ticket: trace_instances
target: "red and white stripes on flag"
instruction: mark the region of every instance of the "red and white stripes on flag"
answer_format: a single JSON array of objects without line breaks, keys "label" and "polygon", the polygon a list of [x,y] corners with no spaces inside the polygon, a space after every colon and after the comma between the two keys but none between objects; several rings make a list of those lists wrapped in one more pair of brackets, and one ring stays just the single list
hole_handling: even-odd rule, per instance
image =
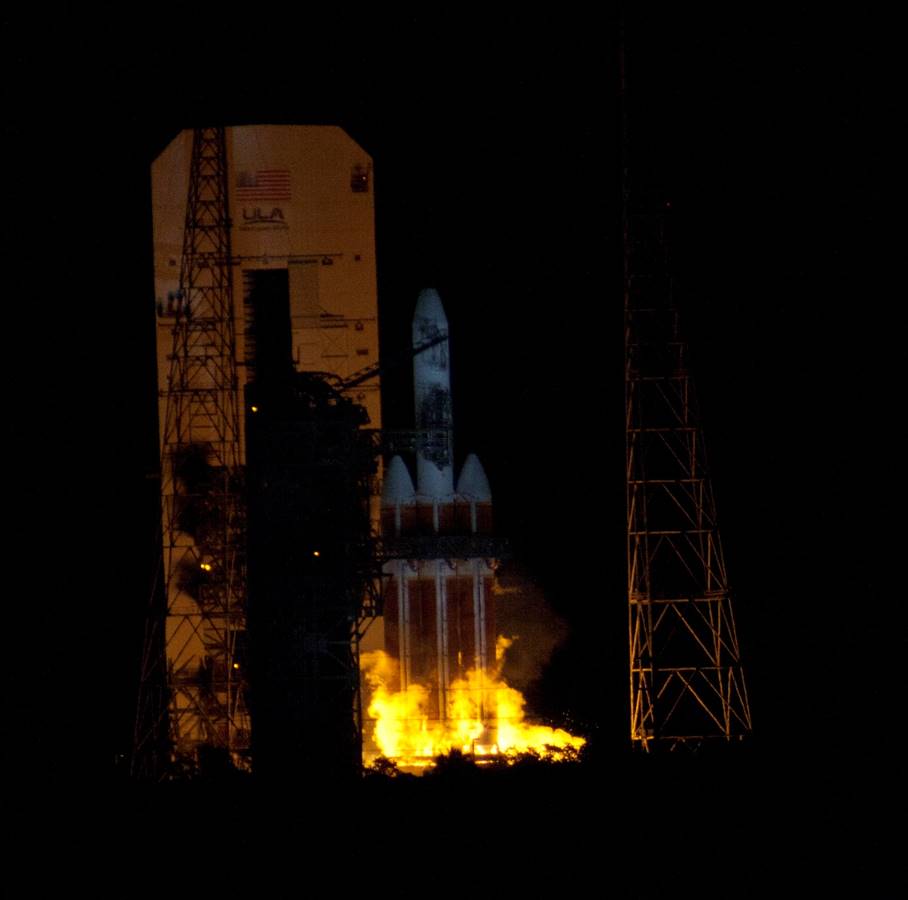
[{"label": "red and white stripes on flag", "polygon": [[291,197],[290,170],[286,169],[269,169],[253,171],[242,171],[237,174],[236,199],[242,202],[257,201],[289,201]]}]

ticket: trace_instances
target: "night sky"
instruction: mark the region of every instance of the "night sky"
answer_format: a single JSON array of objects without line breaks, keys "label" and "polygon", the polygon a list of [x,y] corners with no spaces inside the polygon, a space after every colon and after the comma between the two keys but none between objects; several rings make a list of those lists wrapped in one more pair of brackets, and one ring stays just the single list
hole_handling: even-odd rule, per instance
[{"label": "night sky", "polygon": [[[570,723],[609,747],[621,746],[627,732],[623,389],[617,26],[538,16],[308,19],[297,29],[221,26],[205,38],[200,24],[150,20],[147,30],[102,22],[6,23],[4,237],[7,253],[8,477],[13,489],[16,591],[4,593],[24,620],[14,639],[29,674],[24,722],[35,722],[48,764],[80,778],[89,766],[101,778],[128,743],[140,620],[155,562],[157,441],[149,163],[181,128],[209,122],[339,124],[373,156],[382,355],[406,349],[413,305],[422,286],[439,289],[451,325],[457,457],[477,451],[492,482],[498,526],[512,541],[515,567],[568,625],[570,634],[531,693],[539,712]],[[672,202],[679,292],[698,385],[759,746],[768,755],[827,765],[832,777],[859,784],[894,760],[905,637],[901,582],[895,579],[899,474],[904,465],[896,389],[903,328],[892,316],[905,289],[895,280],[896,243],[894,65],[885,47],[886,21],[814,21],[806,15],[750,20],[634,21],[627,32],[635,166],[643,179]],[[406,367],[383,381],[386,425],[406,428],[413,419]]]}]

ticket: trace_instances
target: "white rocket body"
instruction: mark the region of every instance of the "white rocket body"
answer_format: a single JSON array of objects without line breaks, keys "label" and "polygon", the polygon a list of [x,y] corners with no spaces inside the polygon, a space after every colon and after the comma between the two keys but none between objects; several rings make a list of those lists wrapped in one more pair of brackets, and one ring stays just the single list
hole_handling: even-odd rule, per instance
[{"label": "white rocket body", "polygon": [[[416,429],[424,433],[419,442],[417,454],[417,490],[420,500],[429,501],[452,502],[454,490],[450,366],[449,341],[444,340],[414,355],[414,382]],[[433,289],[426,289],[420,293],[415,309],[412,327],[412,337],[414,351],[428,341],[448,334],[448,323],[438,293]]]}]

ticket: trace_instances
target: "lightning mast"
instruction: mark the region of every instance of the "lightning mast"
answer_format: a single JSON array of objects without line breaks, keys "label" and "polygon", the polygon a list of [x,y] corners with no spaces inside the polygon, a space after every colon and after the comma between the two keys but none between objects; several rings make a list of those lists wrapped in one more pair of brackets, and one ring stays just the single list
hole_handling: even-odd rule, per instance
[{"label": "lightning mast", "polygon": [[172,346],[166,387],[162,390],[165,422],[162,435],[163,566],[166,609],[163,615],[152,615],[146,642],[136,740],[137,758],[147,771],[162,768],[162,745],[169,750],[171,761],[197,760],[202,747],[228,754],[233,764],[246,767],[250,738],[245,661],[246,597],[245,514],[231,263],[225,128],[198,128],[193,137],[179,287],[158,310],[158,316],[172,319]]},{"label": "lightning mast", "polygon": [[668,239],[668,203],[646,203],[642,191],[630,188],[624,50],[622,45],[620,74],[623,111],[623,218],[627,532],[630,676],[630,727],[632,744],[645,750],[697,746],[708,740],[738,741],[751,731],[751,718],[697,403],[674,295]]}]

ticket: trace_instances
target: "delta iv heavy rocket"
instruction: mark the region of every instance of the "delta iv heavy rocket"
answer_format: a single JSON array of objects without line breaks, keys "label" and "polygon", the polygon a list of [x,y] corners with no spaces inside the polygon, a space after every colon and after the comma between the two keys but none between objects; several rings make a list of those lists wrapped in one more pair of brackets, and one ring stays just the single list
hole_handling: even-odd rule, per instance
[{"label": "delta iv heavy rocket", "polygon": [[[449,719],[454,713],[457,687],[470,671],[484,673],[495,663],[495,620],[492,581],[497,563],[491,531],[491,494],[487,477],[477,456],[467,455],[455,487],[448,322],[437,291],[431,289],[420,292],[413,319],[414,383],[417,440],[415,486],[403,458],[394,455],[386,471],[382,496],[382,532],[386,555],[385,572],[389,577],[385,590],[385,649],[398,663],[398,691],[418,683],[429,690],[428,718]],[[483,713],[483,722],[492,727],[492,708]]]}]

